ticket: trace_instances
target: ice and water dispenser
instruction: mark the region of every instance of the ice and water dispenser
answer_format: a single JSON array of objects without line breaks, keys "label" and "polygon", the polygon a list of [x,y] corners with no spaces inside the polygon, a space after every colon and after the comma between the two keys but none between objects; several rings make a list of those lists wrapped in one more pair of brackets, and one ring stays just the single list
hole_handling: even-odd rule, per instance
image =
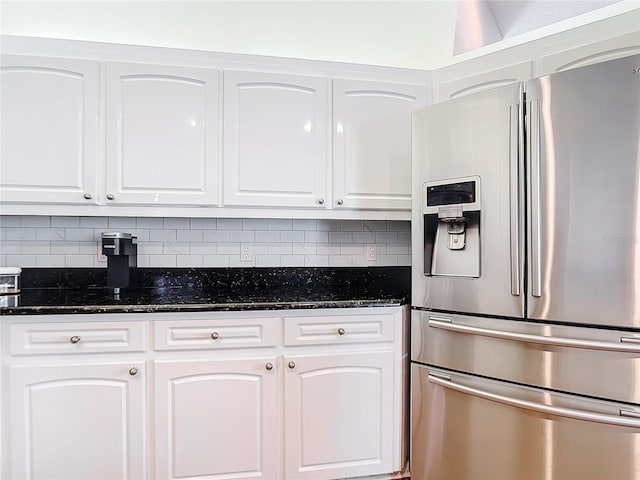
[{"label": "ice and water dispenser", "polygon": [[424,275],[431,276],[480,277],[480,220],[481,214],[480,176],[467,177],[423,183],[422,209],[424,217]]}]

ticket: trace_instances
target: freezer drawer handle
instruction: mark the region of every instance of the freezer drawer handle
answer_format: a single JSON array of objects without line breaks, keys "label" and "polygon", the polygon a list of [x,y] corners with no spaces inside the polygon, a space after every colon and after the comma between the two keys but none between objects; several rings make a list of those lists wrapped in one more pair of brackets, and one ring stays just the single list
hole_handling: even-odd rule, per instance
[{"label": "freezer drawer handle", "polygon": [[507,405],[547,414],[587,421],[619,426],[640,428],[640,419],[632,418],[628,416],[623,416],[622,409],[619,416],[609,415],[586,411],[552,406],[505,396],[492,393],[463,385],[428,374],[428,382],[463,393]]},{"label": "freezer drawer handle", "polygon": [[639,344],[640,346],[640,337],[621,337],[621,342],[626,343],[632,343]]},{"label": "freezer drawer handle", "polygon": [[541,344],[585,349],[640,353],[640,343],[636,343],[627,339],[631,337],[620,337],[620,343],[596,341],[588,340],[528,334],[475,327],[467,325],[455,324],[449,320],[439,319],[430,316],[428,323],[430,327],[437,328],[460,333],[465,333],[510,340]]}]

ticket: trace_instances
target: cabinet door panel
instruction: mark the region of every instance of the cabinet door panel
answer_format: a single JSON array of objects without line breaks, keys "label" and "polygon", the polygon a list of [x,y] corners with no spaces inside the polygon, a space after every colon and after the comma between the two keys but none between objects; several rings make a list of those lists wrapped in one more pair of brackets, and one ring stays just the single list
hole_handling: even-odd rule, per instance
[{"label": "cabinet door panel", "polygon": [[[8,202],[57,203],[94,203],[96,194],[96,176],[99,92],[99,62],[58,58],[47,58],[11,55],[3,55],[0,69],[1,105],[0,200]],[[84,198],[85,193],[92,198]]]},{"label": "cabinet door panel", "polygon": [[327,168],[327,80],[323,78],[251,72],[224,71],[224,119],[224,203],[230,205],[284,206],[299,206],[310,207],[323,205],[317,201],[325,196]]},{"label": "cabinet door panel", "polygon": [[348,80],[334,80],[334,114],[334,206],[346,208],[397,209],[411,209],[411,111],[425,104],[426,86]]},{"label": "cabinet door panel", "polygon": [[388,473],[392,472],[393,428],[393,351],[310,356],[286,356],[285,361],[286,368],[285,377],[285,477],[293,479],[322,479],[341,478]]},{"label": "cabinet door panel", "polygon": [[[137,479],[145,477],[145,454],[144,450],[145,406],[143,366],[141,362],[92,365],[36,366],[13,366],[9,368],[11,440],[11,478],[43,479]],[[130,375],[129,370],[134,367],[139,370],[135,376]]]},{"label": "cabinet door panel", "polygon": [[144,203],[217,205],[218,185],[218,98],[218,70],[136,64],[107,63],[107,192],[115,196],[111,203]]},{"label": "cabinet door panel", "polygon": [[[276,478],[277,452],[276,443],[277,388],[276,358],[258,358],[248,360],[194,361],[155,361],[156,435],[156,475],[160,478],[177,478],[192,477],[217,479],[240,478]],[[268,371],[265,366],[270,362],[274,368]]]}]

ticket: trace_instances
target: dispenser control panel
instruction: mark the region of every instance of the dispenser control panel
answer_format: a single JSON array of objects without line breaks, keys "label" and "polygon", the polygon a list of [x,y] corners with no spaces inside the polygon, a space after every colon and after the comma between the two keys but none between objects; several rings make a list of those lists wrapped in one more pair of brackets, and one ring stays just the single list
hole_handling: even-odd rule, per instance
[{"label": "dispenser control panel", "polygon": [[480,177],[476,176],[430,182],[423,183],[423,214],[436,214],[444,209],[441,207],[454,206],[459,206],[462,211],[475,211],[480,210]]}]

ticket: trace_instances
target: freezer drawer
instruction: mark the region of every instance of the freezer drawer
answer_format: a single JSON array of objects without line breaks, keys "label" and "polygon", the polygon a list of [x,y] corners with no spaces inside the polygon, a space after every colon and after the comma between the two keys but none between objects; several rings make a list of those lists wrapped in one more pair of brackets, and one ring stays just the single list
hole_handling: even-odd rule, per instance
[{"label": "freezer drawer", "polygon": [[640,404],[640,332],[543,324],[516,320],[509,320],[448,314],[412,309],[412,360],[426,364],[520,383],[620,401]]},{"label": "freezer drawer", "polygon": [[526,480],[554,479],[571,480],[631,479],[640,478],[640,408],[611,402],[598,401],[567,394],[556,393],[412,364],[412,419],[411,472],[414,480]]}]

